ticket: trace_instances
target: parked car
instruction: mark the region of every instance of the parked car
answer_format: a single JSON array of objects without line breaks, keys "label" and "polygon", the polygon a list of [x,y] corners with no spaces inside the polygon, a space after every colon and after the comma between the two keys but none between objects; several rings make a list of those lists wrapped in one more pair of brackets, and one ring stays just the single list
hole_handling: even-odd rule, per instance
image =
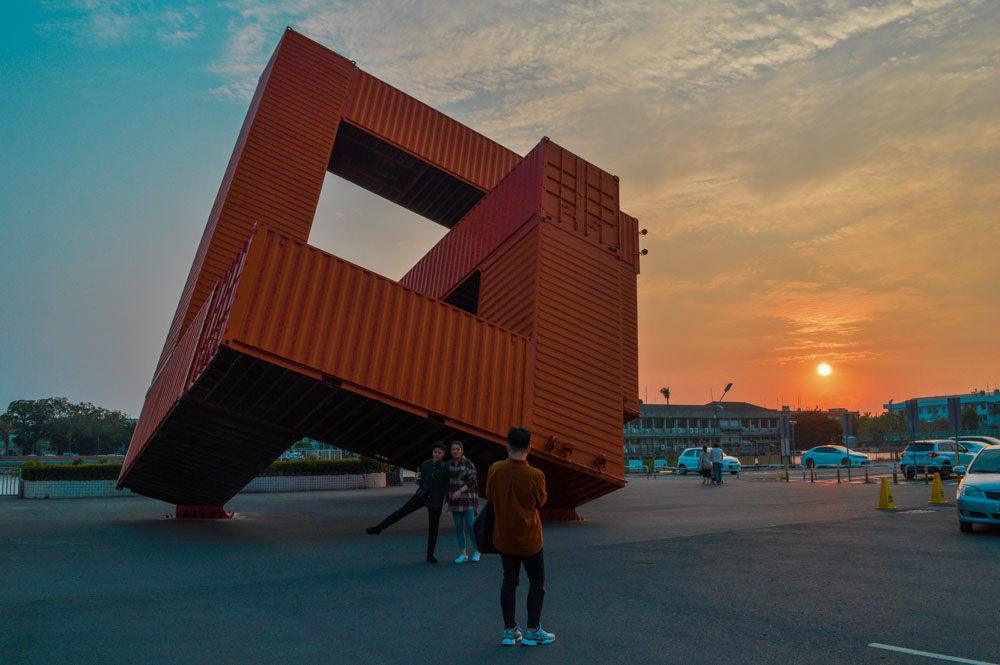
[{"label": "parked car", "polygon": [[[972,460],[974,455],[962,444],[949,439],[942,440],[930,440],[916,441],[905,448],[899,462],[902,471],[907,479],[913,479],[917,473],[939,473],[942,479],[949,478],[955,466],[967,466]],[[960,464],[956,465],[956,449],[957,450]]]},{"label": "parked car", "polygon": [[994,437],[977,435],[958,435],[958,441],[968,448],[969,448],[971,452],[977,452],[983,447],[991,445],[1000,445],[1000,439]]},{"label": "parked car", "polygon": [[[680,474],[685,475],[690,470],[696,472],[699,470],[698,461],[701,451],[701,447],[685,449],[681,454],[678,459],[677,467]],[[738,458],[723,453],[723,472],[727,472],[734,475],[741,471],[741,464]]]},{"label": "parked car", "polygon": [[858,466],[870,464],[870,458],[865,454],[852,451],[848,451],[847,447],[836,445],[814,447],[801,455],[801,464],[808,469],[819,466]]},{"label": "parked car", "polygon": [[966,473],[959,484],[957,494],[957,506],[960,531],[965,532],[973,532],[973,523],[990,524],[1000,524],[1000,444],[981,449],[967,468],[957,470]]}]

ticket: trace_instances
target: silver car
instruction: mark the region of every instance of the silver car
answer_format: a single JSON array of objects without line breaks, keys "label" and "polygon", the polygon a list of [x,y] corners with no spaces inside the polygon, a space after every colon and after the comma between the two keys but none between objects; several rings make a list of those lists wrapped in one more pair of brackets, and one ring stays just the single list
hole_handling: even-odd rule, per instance
[{"label": "silver car", "polygon": [[965,471],[965,475],[959,484],[957,494],[957,505],[960,529],[964,532],[973,532],[973,523],[990,524],[1000,524],[1000,444],[981,449]]}]

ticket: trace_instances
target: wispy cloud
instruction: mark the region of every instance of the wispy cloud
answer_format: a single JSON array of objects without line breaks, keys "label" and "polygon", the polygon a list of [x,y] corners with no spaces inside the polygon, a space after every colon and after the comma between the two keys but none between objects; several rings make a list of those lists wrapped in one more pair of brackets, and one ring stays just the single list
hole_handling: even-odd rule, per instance
[{"label": "wispy cloud", "polygon": [[148,2],[133,2],[118,0],[74,0],[68,3],[48,1],[44,3],[54,13],[58,12],[61,16],[41,23],[37,28],[44,34],[66,36],[92,46],[103,47],[113,47],[143,39],[153,39],[166,45],[187,45],[201,34],[202,28],[198,8],[191,2],[181,3],[185,6],[160,7]]}]

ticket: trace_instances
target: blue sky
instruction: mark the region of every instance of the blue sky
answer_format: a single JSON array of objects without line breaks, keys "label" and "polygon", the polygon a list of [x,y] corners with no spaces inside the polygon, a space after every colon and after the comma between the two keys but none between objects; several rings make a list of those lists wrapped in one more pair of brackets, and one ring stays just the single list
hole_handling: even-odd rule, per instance
[{"label": "blue sky", "polygon": [[[889,398],[962,391],[1000,383],[997,288],[1000,217],[1000,2],[946,0],[747,2],[715,0],[580,2],[331,2],[86,2],[8,2],[0,12],[0,63],[7,92],[0,100],[0,251],[0,408],[13,399],[61,396],[137,413],[258,76],[287,24],[357,62],[359,66],[522,154],[545,135],[622,178],[623,207],[650,230],[640,284],[640,396],[670,385],[674,402],[708,402],[710,390],[734,381],[734,400],[874,409]],[[329,176],[310,243],[392,277],[399,278],[444,231]],[[830,378],[815,375],[820,360],[834,365]]]}]

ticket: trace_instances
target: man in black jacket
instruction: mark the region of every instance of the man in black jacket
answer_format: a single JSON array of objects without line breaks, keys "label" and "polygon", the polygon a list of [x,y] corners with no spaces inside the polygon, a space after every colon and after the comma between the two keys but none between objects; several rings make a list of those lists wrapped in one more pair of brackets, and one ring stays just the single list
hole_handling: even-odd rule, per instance
[{"label": "man in black jacket", "polygon": [[427,563],[438,563],[434,555],[438,533],[439,522],[449,482],[448,467],[445,457],[445,444],[439,441],[434,443],[432,450],[432,458],[423,462],[419,470],[419,485],[414,495],[400,508],[387,517],[377,525],[366,529],[367,534],[377,535],[399,520],[423,507],[427,507],[429,524],[427,555]]}]

